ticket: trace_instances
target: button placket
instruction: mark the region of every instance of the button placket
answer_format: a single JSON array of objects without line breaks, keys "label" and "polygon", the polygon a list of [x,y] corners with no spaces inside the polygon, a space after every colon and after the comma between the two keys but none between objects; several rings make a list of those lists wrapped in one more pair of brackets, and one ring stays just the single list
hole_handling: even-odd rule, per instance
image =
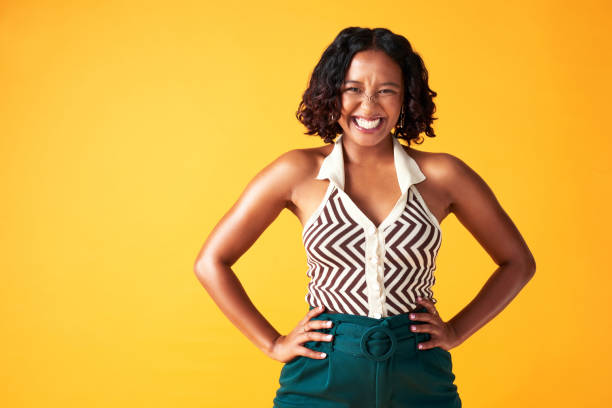
[{"label": "button placket", "polygon": [[385,306],[386,302],[386,294],[384,288],[384,269],[385,253],[386,249],[385,244],[385,238],[384,229],[379,231],[378,238],[378,245],[379,249],[378,253],[379,261],[377,265],[377,273],[381,286],[380,294],[381,312],[384,318],[387,315]]},{"label": "button placket", "polygon": [[370,316],[378,319],[384,316],[384,307],[383,305],[385,297],[382,288],[382,277],[383,249],[381,243],[381,238],[382,232],[377,229],[371,224],[366,230],[366,263],[365,267],[366,271],[366,278],[369,296]]}]

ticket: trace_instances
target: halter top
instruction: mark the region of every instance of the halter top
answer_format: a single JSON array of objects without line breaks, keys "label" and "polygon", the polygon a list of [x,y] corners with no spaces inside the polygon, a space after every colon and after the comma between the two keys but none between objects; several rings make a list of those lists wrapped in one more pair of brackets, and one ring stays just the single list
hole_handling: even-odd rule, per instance
[{"label": "halter top", "polygon": [[402,194],[391,211],[378,227],[364,214],[344,191],[344,162],[341,134],[335,142],[331,152],[323,161],[316,179],[329,179],[329,184],[322,201],[303,226],[302,239],[306,251],[309,282],[305,301],[313,307],[324,305],[327,311],[379,318],[410,312],[417,307],[416,296],[427,298],[436,303],[431,288],[435,282],[436,257],[441,243],[441,230],[438,222],[414,185],[426,179],[415,161],[404,149],[399,141],[392,135],[395,169]]}]

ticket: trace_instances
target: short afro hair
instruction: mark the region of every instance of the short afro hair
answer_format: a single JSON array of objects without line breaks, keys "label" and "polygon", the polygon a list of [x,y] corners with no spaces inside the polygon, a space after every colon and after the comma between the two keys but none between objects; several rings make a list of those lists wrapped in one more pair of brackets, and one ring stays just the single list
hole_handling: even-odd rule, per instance
[{"label": "short afro hair", "polygon": [[341,113],[341,97],[340,90],[347,71],[355,54],[367,50],[381,50],[394,60],[402,70],[404,89],[403,111],[395,127],[394,137],[407,140],[408,144],[413,140],[420,145],[423,141],[421,131],[430,137],[436,136],[431,126],[432,122],[437,119],[432,116],[436,109],[433,98],[438,94],[428,87],[428,73],[419,54],[415,52],[407,39],[384,28],[373,28],[349,27],[342,30],[324,52],[311,75],[309,85],[304,93],[296,114],[297,119],[308,128],[304,134],[311,135],[317,134],[327,143],[332,143],[334,138],[344,131],[337,122]]}]

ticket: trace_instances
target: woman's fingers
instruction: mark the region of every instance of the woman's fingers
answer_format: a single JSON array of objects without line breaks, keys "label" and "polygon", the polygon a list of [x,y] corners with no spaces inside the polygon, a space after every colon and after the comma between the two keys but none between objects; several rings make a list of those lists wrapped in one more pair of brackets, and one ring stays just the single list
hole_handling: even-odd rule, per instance
[{"label": "woman's fingers", "polygon": [[437,347],[443,348],[442,345],[439,345],[434,342],[434,341],[431,340],[426,342],[420,343],[418,344],[418,348],[421,350],[425,350]]},{"label": "woman's fingers", "polygon": [[[311,319],[316,316],[320,314],[325,310],[321,307],[317,307],[308,311],[304,317],[299,321],[297,326],[294,330],[298,333],[302,333],[310,330],[311,324]],[[318,320],[313,320],[316,321]]]},{"label": "woman's fingers", "polygon": [[430,339],[425,342],[418,343],[417,347],[421,350],[425,350],[430,348],[437,347],[437,346],[442,347],[440,344],[440,339],[444,336],[442,332],[442,327],[436,325],[428,324],[422,324],[418,325],[411,325],[411,331],[418,333],[430,333]]},{"label": "woman's fingers", "polygon": [[438,315],[438,314],[433,302],[429,299],[426,299],[419,296],[418,298],[417,296],[417,303],[418,303],[426,308],[430,313],[434,315]]},{"label": "woman's fingers", "polygon": [[301,347],[299,350],[299,354],[306,357],[316,359],[323,359],[327,357],[326,353],[318,352],[320,351],[315,351],[305,347]]},{"label": "woman's fingers", "polygon": [[440,334],[441,329],[439,326],[430,324],[420,324],[418,325],[411,325],[411,331],[416,332],[423,332],[435,334],[437,335]]},{"label": "woman's fingers", "polygon": [[315,320],[310,322],[312,324],[314,324],[317,329],[329,328],[333,326],[333,322],[332,321],[324,320]]},{"label": "woman's fingers", "polygon": [[332,321],[324,320],[309,320],[304,326],[304,331],[309,331],[315,329],[323,329],[332,327],[333,323]]},{"label": "woman's fingers", "polygon": [[451,348],[455,341],[456,335],[450,325],[442,320],[437,311],[433,302],[429,299],[424,299],[417,296],[417,302],[426,308],[429,313],[411,313],[409,317],[413,320],[418,321],[423,321],[429,323],[411,325],[411,331],[429,333],[431,338],[428,341],[417,344],[419,349],[424,350],[439,347],[447,351]]},{"label": "woman's fingers", "polygon": [[416,321],[420,321],[433,322],[437,320],[436,316],[435,316],[430,313],[410,313],[410,319]]},{"label": "woman's fingers", "polygon": [[333,335],[317,331],[317,329],[323,329],[333,327],[333,322],[326,320],[319,320],[321,319],[311,320],[315,317],[324,312],[325,308],[323,307],[318,307],[309,310],[294,330],[291,342],[294,344],[294,353],[310,358],[321,359],[326,357],[325,353],[321,354],[321,352],[313,350],[301,345],[309,341],[327,341],[329,342],[333,340]]},{"label": "woman's fingers", "polygon": [[319,306],[308,311],[305,316],[299,323],[303,325],[307,323],[311,318],[316,316],[320,314],[324,311],[324,307]]},{"label": "woman's fingers", "polygon": [[304,343],[308,341],[332,341],[333,337],[331,334],[328,334],[320,332],[313,331],[309,331],[307,332],[301,333],[298,338],[300,344]]}]

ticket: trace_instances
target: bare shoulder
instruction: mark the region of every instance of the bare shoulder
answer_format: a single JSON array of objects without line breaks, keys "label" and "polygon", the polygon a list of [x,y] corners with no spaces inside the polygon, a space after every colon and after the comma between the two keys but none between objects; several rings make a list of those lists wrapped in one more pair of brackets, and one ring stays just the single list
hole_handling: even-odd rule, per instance
[{"label": "bare shoulder", "polygon": [[328,150],[326,145],[321,147],[309,148],[299,148],[290,150],[282,154],[276,161],[278,165],[283,166],[284,170],[289,170],[293,173],[297,174],[306,173],[312,173],[313,170],[317,169],[321,159],[325,157],[325,152]]},{"label": "bare shoulder", "polygon": [[478,202],[478,197],[483,201],[488,201],[490,205],[499,206],[492,190],[480,175],[463,160],[455,155],[438,152],[434,153],[419,151],[411,148],[409,152],[417,162],[428,179],[434,182],[438,189],[442,189],[448,198],[449,207],[449,211],[455,213],[460,212],[469,206],[474,207]]},{"label": "bare shoulder", "polygon": [[282,186],[287,195],[287,202],[293,202],[293,196],[295,191],[301,188],[304,184],[312,181],[316,175],[321,165],[322,161],[330,151],[330,145],[311,148],[299,148],[290,150],[282,154],[267,166],[275,175],[275,181],[279,187]]},{"label": "bare shoulder", "polygon": [[456,156],[445,152],[429,152],[413,149],[415,148],[406,148],[406,149],[410,156],[414,158],[421,169],[429,175],[434,178],[442,180],[447,179],[452,179],[456,177],[466,177],[473,176],[474,172],[463,160]]},{"label": "bare shoulder", "polygon": [[455,178],[460,168],[466,165],[459,158],[451,154],[443,152],[430,152],[418,150],[411,147],[405,147],[406,151],[417,163],[420,169],[426,177],[426,184],[431,185],[437,190],[440,196],[450,196],[450,191]]},{"label": "bare shoulder", "polygon": [[490,190],[483,179],[467,164],[460,158],[455,155],[445,152],[427,152],[410,148],[406,148],[409,155],[413,157],[426,177],[428,186],[436,191],[438,197],[442,197],[446,203],[446,210],[453,213],[457,206],[477,190],[484,191]]},{"label": "bare shoulder", "polygon": [[422,172],[425,174],[428,179],[433,179],[437,181],[442,182],[454,173],[463,162],[457,157],[445,152],[429,152],[413,149],[415,148],[406,148],[408,153],[417,163]]}]

